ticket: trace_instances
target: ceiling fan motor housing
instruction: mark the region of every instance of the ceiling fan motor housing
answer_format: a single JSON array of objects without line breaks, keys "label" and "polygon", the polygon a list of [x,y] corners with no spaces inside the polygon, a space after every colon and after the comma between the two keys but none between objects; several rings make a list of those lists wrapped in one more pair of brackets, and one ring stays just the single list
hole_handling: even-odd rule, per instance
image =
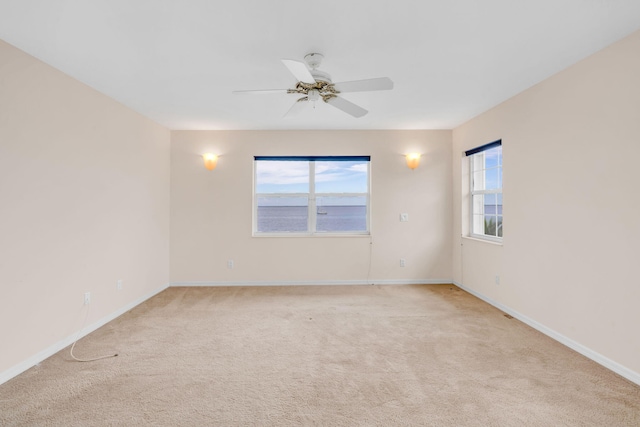
[{"label": "ceiling fan motor housing", "polygon": [[323,71],[317,69],[313,69],[309,71],[316,81],[317,82],[322,82],[331,83],[331,76],[327,73]]}]

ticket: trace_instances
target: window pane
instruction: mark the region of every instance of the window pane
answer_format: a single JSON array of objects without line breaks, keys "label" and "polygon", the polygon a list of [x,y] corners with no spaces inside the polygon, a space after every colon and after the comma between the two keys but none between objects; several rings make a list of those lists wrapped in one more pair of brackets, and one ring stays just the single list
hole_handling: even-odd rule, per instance
[{"label": "window pane", "polygon": [[257,216],[257,232],[306,232],[308,229],[308,197],[262,197],[258,197]]},{"label": "window pane", "polygon": [[498,215],[502,215],[502,193],[499,193],[495,196],[497,196],[497,213]]},{"label": "window pane", "polygon": [[351,197],[322,196],[317,198],[316,230],[320,232],[367,231],[366,216],[367,209],[366,204],[367,196]]},{"label": "window pane", "polygon": [[484,213],[487,214],[495,215],[496,213],[496,194],[486,194],[484,197]]},{"label": "window pane", "polygon": [[368,190],[368,161],[315,161],[315,188],[317,193],[366,193]]},{"label": "window pane", "polygon": [[502,221],[502,216],[498,216],[497,219],[497,235],[498,237],[502,237],[503,230]]},{"label": "window pane", "polygon": [[484,234],[491,236],[495,236],[497,235],[496,231],[497,223],[497,217],[492,215],[485,215],[484,218]]},{"label": "window pane", "polygon": [[255,161],[256,173],[256,193],[309,193],[309,161]]},{"label": "window pane", "polygon": [[484,167],[488,169],[489,168],[491,168],[496,167],[500,165],[499,161],[499,156],[495,155],[495,153],[493,154],[491,153],[495,150],[493,149],[485,152],[485,163]]},{"label": "window pane", "polygon": [[501,188],[501,168],[495,168],[493,169],[489,169],[485,171],[485,178],[486,180],[485,185],[485,189],[489,190],[490,189],[497,189]]},{"label": "window pane", "polygon": [[502,164],[502,146],[498,146],[493,148],[489,150],[484,151],[485,159],[485,168],[489,168],[503,165]]}]

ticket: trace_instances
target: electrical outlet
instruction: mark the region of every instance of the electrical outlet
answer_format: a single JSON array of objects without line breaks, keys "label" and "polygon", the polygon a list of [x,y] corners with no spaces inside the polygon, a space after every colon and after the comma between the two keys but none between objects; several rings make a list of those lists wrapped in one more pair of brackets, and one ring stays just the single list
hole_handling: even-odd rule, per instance
[{"label": "electrical outlet", "polygon": [[234,267],[234,261],[232,260],[228,260],[227,262],[227,266],[229,269],[233,269]]},{"label": "electrical outlet", "polygon": [[91,293],[89,292],[85,292],[84,295],[84,305],[86,305],[90,304],[91,300]]},{"label": "electrical outlet", "polygon": [[117,290],[122,290],[122,285],[123,287],[122,280],[120,279],[118,280],[117,281]]},{"label": "electrical outlet", "polygon": [[405,267],[406,265],[406,260],[404,259],[400,259],[400,267]]},{"label": "electrical outlet", "polygon": [[497,275],[495,277],[495,284],[498,285],[500,284],[500,277],[501,276]]},{"label": "electrical outlet", "polygon": [[408,222],[409,219],[408,214],[409,213],[401,213],[400,216],[400,222]]}]

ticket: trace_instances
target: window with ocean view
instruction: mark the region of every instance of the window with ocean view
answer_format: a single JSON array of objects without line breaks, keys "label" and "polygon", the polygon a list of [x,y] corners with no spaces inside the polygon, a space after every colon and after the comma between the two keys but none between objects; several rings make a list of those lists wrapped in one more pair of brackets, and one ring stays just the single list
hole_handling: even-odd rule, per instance
[{"label": "window with ocean view", "polygon": [[502,144],[500,140],[470,150],[465,153],[470,159],[471,228],[470,236],[500,241],[503,236],[502,187]]},{"label": "window with ocean view", "polygon": [[254,163],[254,235],[275,235],[369,234],[369,182],[370,156],[256,156]]}]

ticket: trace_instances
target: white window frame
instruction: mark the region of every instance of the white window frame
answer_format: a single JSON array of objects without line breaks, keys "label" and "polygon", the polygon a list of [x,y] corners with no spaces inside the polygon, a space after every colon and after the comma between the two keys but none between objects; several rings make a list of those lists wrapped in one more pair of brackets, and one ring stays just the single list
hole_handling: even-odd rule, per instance
[{"label": "white window frame", "polygon": [[[337,158],[343,159],[351,157],[355,160],[359,159],[366,158],[367,172],[367,189],[366,193],[316,193],[315,188],[315,165],[316,161],[332,161],[331,156],[272,156],[275,158],[288,158],[292,161],[306,161],[309,165],[309,193],[259,193],[256,191],[257,187],[257,171],[255,166],[257,161],[261,158],[270,156],[257,156],[254,161],[253,182],[253,196],[252,235],[255,237],[317,237],[338,236],[342,237],[349,236],[369,236],[371,228],[370,223],[371,201],[371,163],[370,156],[337,156]],[[264,232],[258,231],[258,197],[283,198],[303,197],[308,199],[307,231],[303,232]],[[362,231],[316,231],[317,219],[317,198],[324,197],[340,198],[357,197],[363,197],[364,195],[366,202],[366,230]],[[294,160],[298,157],[301,160]]]},{"label": "white window frame", "polygon": [[[499,166],[501,187],[497,189],[486,189],[483,184],[481,190],[475,190],[474,179],[476,171],[480,169],[484,171],[488,170],[486,167],[485,152],[498,146],[502,146],[501,140],[485,145],[476,149],[467,151],[467,153],[473,151],[480,150],[472,154],[467,154],[469,158],[469,236],[473,238],[492,241],[501,243],[503,240],[504,232],[502,231],[503,236],[493,236],[485,234],[479,234],[474,232],[475,228],[475,222],[482,218],[482,229],[484,229],[484,202],[482,208],[482,214],[480,219],[474,209],[474,196],[481,195],[489,195],[493,194],[502,196],[503,192],[503,177],[502,175],[503,167],[502,159]],[[504,215],[502,212],[499,216],[504,220]],[[486,149],[481,148],[492,146]],[[481,164],[481,168],[477,167]]]}]

